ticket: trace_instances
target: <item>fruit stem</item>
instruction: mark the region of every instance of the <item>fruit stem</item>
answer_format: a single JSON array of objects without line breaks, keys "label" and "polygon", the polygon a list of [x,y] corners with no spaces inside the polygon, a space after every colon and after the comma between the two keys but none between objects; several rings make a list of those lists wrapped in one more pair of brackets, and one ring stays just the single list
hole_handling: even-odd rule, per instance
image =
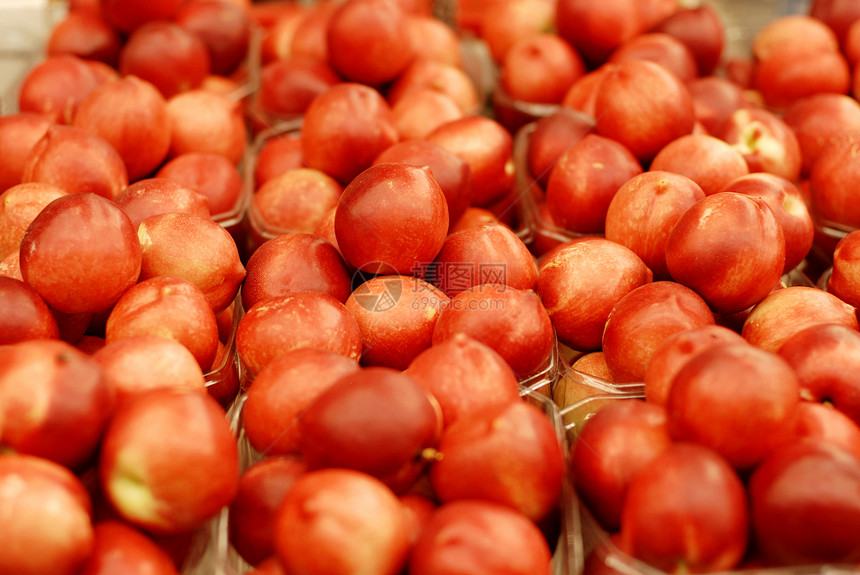
[{"label": "fruit stem", "polygon": [[436,449],[431,447],[423,449],[420,453],[420,459],[427,462],[435,462],[443,460],[443,454]]}]

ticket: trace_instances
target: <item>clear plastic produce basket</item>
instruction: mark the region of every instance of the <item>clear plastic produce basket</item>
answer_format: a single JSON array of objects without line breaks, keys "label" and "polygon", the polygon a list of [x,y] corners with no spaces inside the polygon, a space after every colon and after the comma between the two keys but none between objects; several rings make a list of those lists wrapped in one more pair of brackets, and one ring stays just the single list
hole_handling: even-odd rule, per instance
[{"label": "clear plastic produce basket", "polygon": [[227,409],[234,404],[239,395],[240,385],[242,377],[242,367],[236,347],[236,333],[240,319],[244,313],[240,290],[233,302],[232,321],[226,341],[222,341],[224,351],[220,359],[204,376],[207,387],[212,395]]},{"label": "clear plastic produce basket", "polygon": [[[253,197],[258,188],[255,179],[255,172],[260,154],[266,144],[274,139],[300,136],[302,119],[293,119],[279,122],[257,134],[249,146],[249,153],[244,166],[244,195],[247,207],[245,220],[246,236],[243,246],[249,256],[265,241],[292,231],[266,222],[254,204]],[[530,243],[533,233],[529,223],[523,216],[526,212],[522,204],[524,197],[517,183],[509,196],[500,202],[494,212],[500,221],[508,223],[519,238],[526,244]],[[304,165],[299,156],[296,163]],[[518,177],[520,169],[517,165]]]},{"label": "clear plastic produce basket", "polygon": [[[230,560],[232,552],[230,548],[228,528],[228,508],[224,507],[219,513],[196,532],[192,544],[190,552],[182,569],[182,575],[244,575],[246,571],[244,566]],[[234,433],[239,437],[241,430],[240,418],[242,402],[238,397],[228,409],[226,416]],[[250,464],[247,451],[243,451],[243,443],[247,448],[247,442],[239,441],[241,469],[246,469]]]},{"label": "clear plastic produce basket", "polygon": [[[615,385],[572,370],[564,375],[581,388],[582,399],[560,410],[571,445],[588,420],[602,408],[611,403],[622,401],[644,401],[644,386],[640,384]],[[590,572],[596,572],[605,569],[621,575],[668,575],[663,571],[653,567],[620,550],[584,503],[580,501],[580,518],[582,533],[583,553]],[[860,571],[860,566],[842,565],[806,565],[802,566],[757,568],[752,566],[732,571],[721,572],[721,575],[855,575]]]},{"label": "clear plastic produce basket", "polygon": [[301,127],[301,119],[294,119],[277,123],[271,127],[262,131],[255,136],[249,147],[249,154],[245,167],[243,180],[247,205],[246,221],[247,235],[244,247],[249,255],[253,253],[265,241],[292,231],[275,226],[265,221],[253,201],[253,196],[257,190],[255,175],[258,158],[266,143],[273,139],[299,135]]},{"label": "clear plastic produce basket", "polygon": [[[580,518],[580,505],[570,480],[565,480],[559,502],[559,518],[558,535],[553,554],[552,575],[572,575],[582,572],[583,556],[582,532]],[[228,529],[229,511],[225,509],[210,527],[208,552],[215,575],[242,575],[250,570],[251,566],[246,563],[230,545]],[[522,398],[540,407],[552,423],[554,428],[567,465],[569,449],[563,420],[557,406],[541,392],[523,388]],[[242,413],[245,396],[241,396],[232,407],[228,415],[237,438],[239,446],[240,461],[243,471],[264,457],[252,447],[243,432]],[[203,571],[191,571],[190,575],[203,575]]]},{"label": "clear plastic produce basket", "polygon": [[553,346],[552,351],[543,367],[534,374],[520,380],[521,395],[527,398],[536,396],[540,396],[546,398],[551,398],[553,388],[558,380],[563,368],[562,355],[559,342],[558,344],[557,340]]}]

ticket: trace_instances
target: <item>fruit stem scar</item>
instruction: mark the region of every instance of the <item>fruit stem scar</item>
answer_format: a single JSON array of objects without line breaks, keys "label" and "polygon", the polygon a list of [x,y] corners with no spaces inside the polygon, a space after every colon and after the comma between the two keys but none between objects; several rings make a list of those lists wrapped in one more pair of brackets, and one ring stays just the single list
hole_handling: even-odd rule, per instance
[{"label": "fruit stem scar", "polygon": [[424,461],[431,462],[437,462],[443,460],[443,454],[436,449],[431,447],[429,447],[422,450],[419,455],[419,459]]}]

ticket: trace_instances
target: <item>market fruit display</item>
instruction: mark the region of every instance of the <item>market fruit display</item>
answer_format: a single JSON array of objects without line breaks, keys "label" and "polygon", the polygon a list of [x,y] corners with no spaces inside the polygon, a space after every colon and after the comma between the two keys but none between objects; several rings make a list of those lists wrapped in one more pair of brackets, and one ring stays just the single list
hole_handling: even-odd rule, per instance
[{"label": "market fruit display", "polygon": [[318,0],[70,0],[52,8],[40,51],[0,97],[0,532],[7,542],[0,572],[18,575],[128,573],[346,575],[591,575],[595,573],[823,572],[825,564],[849,572],[860,570],[860,406],[856,376],[860,358],[856,209],[860,11],[844,0],[759,6],[759,2],[639,0]]}]

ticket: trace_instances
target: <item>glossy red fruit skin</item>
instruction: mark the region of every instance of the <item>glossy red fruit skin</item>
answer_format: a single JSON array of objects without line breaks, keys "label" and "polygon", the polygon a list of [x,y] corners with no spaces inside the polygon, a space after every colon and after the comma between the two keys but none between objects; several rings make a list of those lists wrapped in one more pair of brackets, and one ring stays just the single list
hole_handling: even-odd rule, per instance
[{"label": "glossy red fruit skin", "polygon": [[846,235],[838,241],[833,253],[831,272],[829,277],[826,281],[826,288],[828,292],[838,297],[847,303],[856,307],[860,304],[860,285],[857,281],[858,277],[858,267],[857,263],[860,259],[860,251],[858,247],[860,243],[860,232],[855,230]]},{"label": "glossy red fruit skin", "polygon": [[123,522],[116,520],[105,520],[94,525],[95,543],[93,553],[83,568],[79,575],[104,575],[114,572],[121,572],[130,575],[178,575],[178,571],[170,555],[145,533]]},{"label": "glossy red fruit skin", "polygon": [[588,72],[575,81],[566,94],[562,102],[562,106],[585,115],[590,118],[594,119],[596,96],[601,83],[606,75],[607,68],[601,67]]},{"label": "glossy red fruit skin", "polygon": [[507,226],[497,223],[476,226],[450,234],[446,238],[432,266],[428,269],[426,278],[451,297],[479,285],[497,284],[525,290],[535,288],[538,275],[537,264],[523,241]]},{"label": "glossy red fruit skin", "polygon": [[815,0],[811,3],[810,10],[810,15],[822,21],[832,30],[839,41],[844,43],[846,39],[846,34],[853,21],[860,17],[860,9],[852,2],[844,0]]},{"label": "glossy red fruit skin", "polygon": [[301,137],[304,159],[310,167],[321,170],[345,185],[370,166],[378,155],[398,140],[390,107],[380,93],[369,86],[348,82],[343,82],[331,87],[312,101],[304,116]]},{"label": "glossy red fruit skin", "polygon": [[[565,472],[565,461],[552,425],[540,408],[523,400],[483,409],[460,419],[446,428],[438,444],[440,456],[430,469],[430,479],[436,494],[443,503],[467,499],[479,499],[501,503],[519,511],[536,522],[545,518],[559,503]],[[518,434],[527,430],[529,440],[524,441]]]},{"label": "glossy red fruit skin", "polygon": [[479,118],[476,114],[482,102],[479,88],[463,67],[425,58],[420,58],[413,61],[387,90],[386,95],[388,101],[392,107],[396,106],[408,96],[418,92],[429,90],[448,97],[453,101],[460,112],[458,118],[472,117]]},{"label": "glossy red fruit skin", "polygon": [[173,338],[182,343],[191,351],[204,373],[212,367],[218,348],[218,328],[216,316],[202,291],[189,281],[168,276],[156,276],[136,284],[125,293],[111,310],[105,325],[105,334],[107,342],[136,335],[155,334]]},{"label": "glossy red fruit skin", "polygon": [[556,112],[547,117],[536,120],[533,132],[529,135],[529,143],[527,153],[527,162],[530,175],[545,189],[552,169],[566,149],[574,144],[593,129],[594,121],[590,116],[562,107]]},{"label": "glossy red fruit skin", "polygon": [[628,292],[653,280],[653,273],[636,254],[624,246],[600,237],[575,239],[560,245],[546,254],[541,261],[536,289],[548,311],[558,340],[576,350],[589,351],[600,349],[606,321],[613,306]]},{"label": "glossy red fruit skin", "polygon": [[[1,347],[0,394],[3,398],[3,410],[0,415],[4,421],[0,442],[6,448],[52,461],[78,472],[90,462],[98,447],[107,423],[112,416],[116,400],[114,391],[102,373],[100,365],[93,359],[64,341],[44,339],[26,341]],[[28,383],[27,394],[23,394],[20,388],[22,380]]]},{"label": "glossy red fruit skin", "polygon": [[167,110],[170,122],[171,142],[168,160],[189,153],[212,153],[222,155],[236,166],[243,160],[247,145],[247,132],[241,102],[219,93],[199,88],[185,90],[168,99]]},{"label": "glossy red fruit skin", "polygon": [[269,557],[274,556],[274,527],[278,509],[286,493],[300,476],[307,471],[307,466],[300,456],[273,456],[264,458],[251,466],[242,474],[236,496],[230,504],[228,522],[229,538],[232,545],[244,560],[252,565],[259,566]]},{"label": "glossy red fruit skin", "polygon": [[705,77],[711,75],[718,65],[722,57],[726,41],[726,32],[719,13],[712,5],[703,4],[693,8],[679,10],[656,25],[652,30],[668,34],[676,38],[689,48],[696,60],[698,76]]},{"label": "glossy red fruit skin", "polygon": [[264,243],[252,253],[245,266],[247,273],[242,285],[242,296],[243,306],[247,310],[263,299],[294,291],[319,291],[330,295],[339,301],[345,302],[352,291],[352,277],[340,254],[333,245],[318,235],[299,232],[280,235]]},{"label": "glossy red fruit skin", "polygon": [[[551,569],[552,557],[546,539],[532,521],[516,511],[494,502],[471,500],[449,502],[441,506],[428,518],[426,526],[416,542],[409,563],[409,572],[418,575],[430,575],[437,573],[461,572],[465,575],[478,575],[488,573],[507,573],[515,575],[544,574]],[[443,533],[453,534],[453,538],[444,538]]]},{"label": "glossy red fruit skin", "polygon": [[761,95],[768,106],[776,110],[784,110],[803,98],[825,93],[840,94],[849,94],[852,83],[852,76],[850,67],[844,55],[837,50],[827,51],[810,50],[806,42],[797,42],[795,47],[790,41],[784,48],[773,52],[766,58],[756,61],[753,71],[753,85]]},{"label": "glossy red fruit skin", "polygon": [[720,191],[732,181],[749,173],[749,169],[742,155],[725,142],[709,134],[691,134],[677,139],[666,146],[656,155],[649,168],[652,171],[662,170],[687,176],[698,184],[707,196]]},{"label": "glossy red fruit skin", "polygon": [[[666,245],[666,262],[669,273],[674,280],[695,290],[706,300],[715,312],[730,313],[741,311],[759,302],[777,285],[785,267],[785,241],[781,226],[772,211],[763,200],[739,193],[721,192],[706,197],[695,204],[681,216],[669,235]],[[751,231],[742,238],[725,236],[740,227]]]},{"label": "glossy red fruit skin", "polygon": [[252,27],[248,12],[240,3],[209,0],[202,0],[183,4],[174,16],[174,21],[202,39],[207,49],[212,73],[217,75],[228,76],[237,70],[247,57],[251,41]]},{"label": "glossy red fruit skin", "polygon": [[165,160],[170,146],[171,134],[165,99],[153,84],[133,76],[126,76],[115,81],[104,84],[92,92],[79,104],[72,125],[103,137],[117,150],[125,163],[130,181],[135,181],[152,174]]},{"label": "glossy red fruit skin", "polygon": [[408,521],[402,505],[396,495],[379,480],[359,471],[333,468],[311,471],[299,478],[286,495],[278,514],[275,529],[275,549],[286,571],[318,575],[347,575],[366,568],[380,575],[398,575],[406,565],[411,545]]},{"label": "glossy red fruit skin", "polygon": [[803,194],[796,185],[781,177],[771,174],[760,172],[746,175],[736,179],[724,187],[722,191],[740,192],[763,200],[772,210],[783,230],[786,252],[783,273],[787,274],[800,265],[809,253],[815,237],[814,221]]},{"label": "glossy red fruit skin", "polygon": [[688,361],[703,351],[714,346],[745,342],[741,335],[727,327],[719,325],[707,325],[679,332],[668,337],[655,351],[649,362],[644,378],[645,394],[646,398],[650,403],[665,406],[675,375]]},{"label": "glossy red fruit skin", "polygon": [[206,198],[211,216],[219,222],[232,216],[242,204],[244,184],[238,167],[227,158],[217,153],[189,152],[178,156],[162,165],[155,176],[169,178],[194,189]]},{"label": "glossy red fruit skin", "polygon": [[0,258],[5,258],[14,252],[19,255],[21,241],[28,227],[39,213],[52,201],[66,194],[65,190],[51,184],[30,182],[25,184],[16,184],[0,194],[0,250]]},{"label": "glossy red fruit skin", "polygon": [[601,135],[590,133],[581,138],[561,155],[549,174],[546,190],[546,205],[554,220],[561,227],[574,232],[586,234],[599,234],[605,231],[606,214],[612,199],[620,187],[632,178],[642,173],[642,166],[629,149],[619,142]]},{"label": "glossy red fruit skin", "polygon": [[3,509],[10,515],[0,528],[3,537],[11,548],[0,556],[0,569],[5,573],[53,573],[57,575],[73,575],[78,573],[92,551],[94,543],[92,520],[92,500],[78,476],[62,466],[37,457],[12,453],[3,453],[0,457],[0,497]]},{"label": "glossy red fruit skin", "polygon": [[128,172],[122,157],[112,145],[103,138],[75,127],[54,124],[50,126],[42,137],[32,148],[24,164],[21,177],[22,182],[38,182],[52,184],[65,190],[69,193],[93,193],[112,200],[129,184]]},{"label": "glossy red fruit skin", "polygon": [[274,59],[279,55],[292,54],[303,57],[309,57],[321,61],[327,61],[329,57],[327,41],[327,29],[331,18],[337,6],[333,4],[325,3],[320,5],[315,9],[306,14],[301,14],[294,30],[289,31],[289,23],[280,29],[280,34],[275,38],[275,42],[283,45],[264,52],[267,61]]},{"label": "glossy red fruit skin", "polygon": [[443,193],[428,167],[394,163],[375,165],[365,170],[349,183],[343,191],[335,215],[335,233],[339,249],[349,263],[359,270],[376,274],[403,274],[421,277],[429,264],[436,258],[445,240],[449,224],[447,202]]},{"label": "glossy red fruit skin", "polygon": [[420,8],[414,11],[415,6],[411,6],[407,4],[407,28],[416,58],[426,58],[440,61],[454,65],[462,65],[463,60],[458,33],[448,24],[433,16],[426,13]]},{"label": "glossy red fruit skin", "polygon": [[472,196],[472,178],[471,169],[466,161],[460,157],[436,144],[422,139],[400,141],[383,152],[374,160],[374,164],[395,162],[399,162],[414,165],[428,165],[435,179],[444,193],[448,207],[449,217],[449,233],[471,204]]},{"label": "glossy red fruit skin", "polygon": [[0,276],[0,345],[5,345],[32,339],[59,339],[59,330],[55,317],[44,301],[32,287],[18,279],[4,276]]},{"label": "glossy red fruit skin", "polygon": [[[743,323],[741,334],[749,342],[761,348],[778,353],[781,347],[802,330],[815,325],[824,324],[841,324],[857,331],[858,327],[857,309],[832,294],[817,288],[799,285],[774,290],[753,308]],[[789,309],[798,310],[795,314],[787,313]]]},{"label": "glossy red fruit skin", "polygon": [[853,535],[860,526],[860,506],[855,495],[860,484],[860,459],[832,443],[812,440],[799,440],[775,452],[761,463],[752,474],[749,485],[753,527],[757,546],[766,560],[778,565],[833,563],[855,564],[860,558],[860,546]]},{"label": "glossy red fruit skin", "polygon": [[537,33],[518,40],[507,52],[501,66],[499,85],[509,97],[519,101],[550,104],[560,104],[572,84],[585,73],[585,66],[580,55],[566,41],[552,33]]},{"label": "glossy red fruit skin", "polygon": [[782,117],[766,108],[741,107],[730,114],[715,135],[727,142],[740,152],[747,162],[750,173],[767,172],[784,178],[792,182],[798,181],[802,168],[801,148],[797,137]]},{"label": "glossy red fruit skin", "polygon": [[318,170],[306,168],[296,168],[274,177],[255,190],[251,197],[248,212],[253,239],[251,247],[258,245],[267,239],[285,232],[313,232],[328,212],[336,207],[343,189],[337,181]]},{"label": "glossy red fruit skin", "polygon": [[520,400],[517,376],[504,359],[484,343],[464,335],[457,335],[450,339],[427,348],[410,363],[405,372],[425,388],[439,402],[445,426],[451,425],[460,418],[489,406],[494,406]]},{"label": "glossy red fruit skin", "polygon": [[471,169],[472,179],[472,204],[481,207],[486,207],[501,199],[512,189],[514,182],[513,149],[513,136],[498,122],[484,116],[473,115],[463,117],[441,125],[425,138],[464,159]]},{"label": "glossy red fruit skin", "polygon": [[329,295],[320,292],[305,291],[288,293],[260,301],[247,311],[239,323],[236,340],[239,357],[252,376],[256,375],[269,361],[290,350],[308,347],[331,351],[355,360],[360,357],[362,346],[361,332],[357,323],[341,302]]},{"label": "glossy red fruit skin", "polygon": [[392,113],[395,127],[398,132],[401,142],[416,141],[425,142],[424,138],[437,128],[446,123],[463,117],[464,113],[459,104],[448,94],[431,89],[417,88],[406,93],[392,105]]},{"label": "glossy red fruit skin", "polygon": [[135,75],[153,84],[166,99],[185,91],[198,88],[211,70],[211,62],[206,46],[201,39],[178,24],[171,21],[156,20],[145,24],[135,29],[124,44],[119,56],[119,69],[122,75]]},{"label": "glossy red fruit skin", "polygon": [[[431,346],[433,332],[441,312],[449,302],[448,295],[422,279],[403,275],[385,275],[372,277],[355,288],[344,304],[356,319],[362,332],[363,348],[361,363],[366,366],[374,365],[404,370],[416,356]],[[389,299],[394,293],[399,295]]]},{"label": "glossy red fruit skin", "polygon": [[269,138],[254,146],[253,184],[257,189],[267,181],[292,169],[302,167],[307,167],[303,158],[301,134],[293,132],[287,132],[277,137]]},{"label": "glossy red fruit skin", "polygon": [[501,63],[506,53],[516,41],[533,33],[545,30],[552,26],[556,6],[554,2],[548,2],[544,0],[531,0],[524,2],[502,3],[491,2],[484,6],[480,27],[481,38],[485,42],[494,62]]},{"label": "glossy red fruit skin", "polygon": [[796,431],[797,437],[824,441],[833,443],[852,453],[856,457],[860,457],[860,425],[839,410],[829,404],[812,401],[801,401],[798,410],[798,423]]},{"label": "glossy red fruit skin", "polygon": [[595,67],[604,62],[615,49],[626,41],[644,32],[677,10],[677,3],[656,1],[640,2],[633,0],[614,0],[597,5],[588,0],[562,0],[556,4],[555,17],[559,35],[571,42],[591,67]]},{"label": "glossy red fruit skin", "polygon": [[359,368],[357,358],[349,358],[331,351],[303,348],[287,352],[271,361],[257,374],[248,388],[243,414],[245,435],[253,448],[263,455],[270,456],[300,454],[301,430],[298,420],[304,410],[322,393],[345,374]]},{"label": "glossy red fruit skin", "polygon": [[596,129],[597,133],[622,143],[642,162],[649,161],[667,144],[679,137],[692,133],[695,121],[695,116],[692,99],[688,90],[679,78],[658,64],[642,60],[632,60],[615,64],[611,64],[596,93],[595,108]]},{"label": "glossy red fruit skin", "polygon": [[[696,443],[678,442],[672,444],[640,470],[628,489],[621,517],[621,545],[634,556],[657,568],[671,573],[687,567],[692,571],[731,570],[740,564],[748,545],[749,515],[745,488],[736,472],[720,455]],[[657,530],[652,529],[655,521],[665,528]]]},{"label": "glossy red fruit skin", "polygon": [[671,279],[666,261],[666,249],[670,235],[678,221],[694,204],[706,196],[700,185],[688,177],[675,173],[653,169],[633,177],[619,187],[610,202],[606,212],[605,227],[605,237],[626,247],[635,253],[652,272],[655,280]]},{"label": "glossy red fruit skin", "polygon": [[412,61],[414,54],[407,27],[406,13],[399,3],[389,0],[356,0],[340,6],[331,16],[326,35],[329,60],[333,68],[346,80],[377,86],[395,80]]},{"label": "glossy red fruit skin", "polygon": [[[187,533],[201,526],[232,500],[238,489],[240,475],[238,450],[235,438],[225,417],[223,408],[208,394],[193,390],[156,389],[135,396],[118,407],[105,433],[98,463],[99,483],[108,500],[124,519],[153,533],[167,535]],[[154,425],[161,431],[154,434]]]},{"label": "glossy red fruit skin", "polygon": [[629,40],[617,48],[609,58],[608,62],[617,63],[630,60],[647,60],[659,64],[678,77],[681,81],[685,83],[699,76],[697,63],[693,54],[687,46],[678,39],[666,33],[655,31],[649,31]]},{"label": "glossy red fruit skin", "polygon": [[829,143],[822,148],[811,170],[809,180],[812,211],[819,225],[835,225],[850,229],[860,227],[860,211],[855,203],[850,200],[850,195],[845,192],[852,189],[856,182],[860,180],[860,171],[851,159],[860,139],[860,129],[851,129],[841,132],[832,138]]},{"label": "glossy red fruit skin", "polygon": [[[630,483],[641,468],[658,455],[673,442],[668,431],[665,409],[652,403],[633,400],[623,400],[608,404],[587,421],[571,447],[571,468],[577,491],[582,496],[590,511],[605,529],[615,532],[619,527],[623,500]],[[622,444],[630,448],[618,449]]]},{"label": "glossy red fruit skin", "polygon": [[58,198],[45,207],[30,225],[21,243],[21,270],[24,280],[37,291],[51,308],[65,313],[104,312],[118,301],[121,296],[137,282],[141,267],[141,248],[132,223],[122,210],[111,201],[94,194],[72,194]]},{"label": "glossy red fruit skin", "polygon": [[[374,476],[399,494],[409,488],[430,462],[423,454],[437,446],[442,427],[442,417],[438,404],[422,386],[398,370],[385,367],[366,367],[345,374],[314,400],[298,419],[301,430],[301,450],[310,469],[335,468],[353,469]],[[352,426],[362,433],[351,433]]]},{"label": "glossy red fruit skin", "polygon": [[434,345],[462,334],[469,336],[485,343],[502,356],[520,379],[528,378],[546,367],[552,356],[555,339],[550,318],[538,295],[533,290],[522,290],[502,285],[488,284],[476,286],[453,297],[438,319],[433,334]]},{"label": "glossy red fruit skin", "polygon": [[693,100],[696,119],[705,129],[708,133],[716,136],[719,132],[723,123],[736,109],[753,104],[746,96],[742,87],[726,78],[718,76],[703,76],[689,82],[687,86]]},{"label": "glossy red fruit skin", "polygon": [[781,346],[778,352],[794,369],[799,379],[803,398],[810,401],[827,403],[855,422],[860,426],[860,389],[854,375],[860,367],[858,356],[860,349],[860,331],[853,327],[831,323],[823,323],[808,327],[797,332]]},{"label": "glossy red fruit skin", "polygon": [[209,218],[194,214],[178,213],[167,213],[152,216],[142,221],[137,229],[142,251],[140,282],[158,276],[169,276],[187,280],[192,283],[203,292],[214,313],[219,313],[226,309],[234,300],[246,275],[235,241],[225,228]]},{"label": "glossy red fruit skin", "polygon": [[[797,407],[800,401],[800,383],[790,365],[778,355],[744,343],[738,343],[712,347],[690,359],[677,373],[670,388],[666,404],[670,432],[675,440],[696,442],[707,446],[720,454],[738,470],[749,470],[771,452],[792,439],[797,421]],[[709,425],[703,425],[702,410],[709,412]]]},{"label": "glossy red fruit skin", "polygon": [[137,230],[145,219],[155,215],[173,212],[188,213],[195,214],[208,219],[211,215],[208,206],[207,198],[193,189],[168,178],[145,178],[129,185],[113,200],[128,215]]},{"label": "glossy red fruit skin", "polygon": [[636,288],[620,299],[610,313],[603,336],[602,345],[606,361],[615,382],[627,382],[642,381],[649,361],[660,344],[668,337],[677,332],[692,328],[715,323],[714,315],[704,300],[692,290],[678,283],[669,281],[654,281]]},{"label": "glossy red fruit skin", "polygon": [[155,20],[169,20],[175,15],[184,0],[159,0],[152,2],[146,2],[119,0],[94,0],[100,9],[100,13],[118,30],[127,34],[146,23]]},{"label": "glossy red fruit skin", "polygon": [[811,14],[818,9],[812,7],[809,14],[791,14],[773,20],[761,28],[753,39],[752,47],[752,56],[757,60],[765,60],[780,52],[789,52],[795,47],[798,37],[803,37],[804,43],[812,53],[839,51],[839,38],[832,28],[826,23],[822,13]]},{"label": "glossy red fruit skin", "polygon": [[803,98],[795,102],[785,111],[784,118],[796,135],[800,146],[802,157],[802,176],[808,177],[817,157],[827,143],[841,132],[849,128],[860,128],[860,104],[856,99],[844,94],[823,93]]},{"label": "glossy red fruit skin", "polygon": [[266,64],[261,71],[258,102],[262,111],[274,118],[283,118],[300,117],[307,109],[314,98],[342,80],[326,63],[309,58],[294,56],[288,56]]},{"label": "glossy red fruit skin", "polygon": [[69,13],[53,27],[47,41],[45,53],[49,56],[60,54],[70,54],[83,58],[102,62],[113,67],[117,65],[121,42],[120,37],[114,28],[108,24],[99,13],[79,12]]},{"label": "glossy red fruit skin", "polygon": [[4,191],[12,186],[20,184],[24,165],[31,149],[45,133],[51,124],[50,120],[35,112],[20,112],[0,116],[0,143],[5,151],[4,156],[0,164],[0,191]]},{"label": "glossy red fruit skin", "polygon": [[99,363],[106,379],[115,391],[118,403],[135,394],[152,388],[169,387],[192,389],[205,392],[207,383],[203,371],[192,354],[184,345],[170,338],[153,335],[142,335],[113,341],[109,345],[104,341],[102,347],[92,353],[92,357]]},{"label": "glossy red fruit skin", "polygon": [[78,105],[88,94],[98,86],[98,79],[91,68],[86,63],[83,58],[69,54],[61,54],[48,57],[30,69],[22,81],[18,96],[18,111],[28,113],[37,113],[54,123],[67,124],[71,123]]}]

